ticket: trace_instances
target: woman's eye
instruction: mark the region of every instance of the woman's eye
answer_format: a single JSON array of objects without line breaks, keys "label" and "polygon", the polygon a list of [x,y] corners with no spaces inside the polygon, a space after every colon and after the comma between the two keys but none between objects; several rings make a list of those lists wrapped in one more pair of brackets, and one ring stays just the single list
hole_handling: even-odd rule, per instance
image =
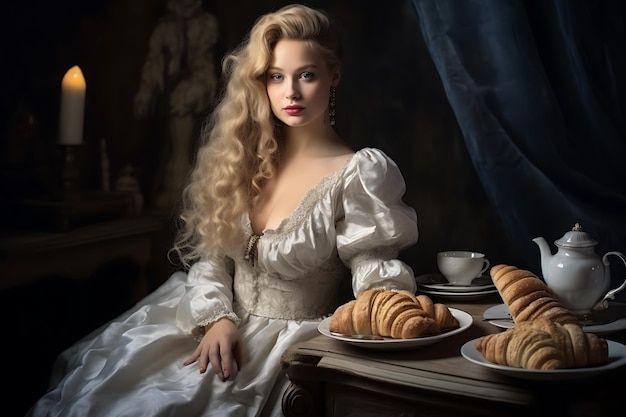
[{"label": "woman's eye", "polygon": [[302,79],[312,79],[314,76],[315,75],[311,72],[305,72],[300,75],[301,80]]},{"label": "woman's eye", "polygon": [[271,74],[270,73],[269,78],[274,81],[278,81],[282,80],[282,75],[278,74]]}]

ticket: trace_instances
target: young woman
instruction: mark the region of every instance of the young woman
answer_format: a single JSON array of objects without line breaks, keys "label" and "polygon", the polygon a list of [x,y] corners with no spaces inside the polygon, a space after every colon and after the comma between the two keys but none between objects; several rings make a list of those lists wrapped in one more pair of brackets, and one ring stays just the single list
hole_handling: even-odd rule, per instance
[{"label": "young woman", "polygon": [[179,272],[130,310],[83,339],[59,356],[50,391],[31,410],[30,416],[281,416],[280,397],[288,382],[280,368],[280,355],[291,345],[317,335],[317,325],[342,301],[337,298],[342,282],[351,282],[354,295],[367,288],[378,287],[417,290],[412,270],[396,257],[400,250],[416,242],[418,234],[415,211],[401,201],[406,187],[397,166],[380,150],[368,148],[353,152],[333,130],[335,90],[340,80],[340,49],[336,29],[324,13],[301,5],[291,5],[259,18],[245,42],[224,60],[223,71],[227,87],[204,132],[193,174],[184,194],[181,229],[174,248],[188,272]]}]

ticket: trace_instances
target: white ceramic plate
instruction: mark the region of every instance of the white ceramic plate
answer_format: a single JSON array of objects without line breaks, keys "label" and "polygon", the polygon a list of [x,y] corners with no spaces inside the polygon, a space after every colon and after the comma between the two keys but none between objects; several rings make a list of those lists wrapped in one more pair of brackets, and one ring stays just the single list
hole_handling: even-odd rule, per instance
[{"label": "white ceramic plate", "polygon": [[491,324],[501,328],[511,328],[515,325],[510,315],[508,308],[505,304],[498,304],[487,309],[483,313],[483,319],[488,321]]},{"label": "white ceramic plate", "polygon": [[[599,334],[606,334],[626,329],[626,304],[615,302],[609,302],[609,309],[597,313],[602,319],[603,324],[583,324],[583,329],[585,332]],[[489,320],[489,318],[500,318],[511,317],[506,304],[498,304],[485,310],[483,314],[483,318],[493,325],[502,328],[510,328],[514,327],[514,322],[510,319],[496,319]]]},{"label": "white ceramic plate", "polygon": [[434,296],[440,298],[444,298],[449,300],[460,301],[470,301],[498,292],[497,288],[488,288],[480,291],[464,292],[458,292],[440,291],[425,289],[418,286],[418,291],[427,295]]},{"label": "white ceramic plate", "polygon": [[[424,274],[420,275],[415,278],[418,285],[444,285],[444,289],[451,285],[444,276],[439,273],[434,274]],[[473,279],[472,284],[468,287],[478,287],[478,289],[482,289],[489,284],[493,286],[493,282],[489,274],[484,274],[481,276]],[[466,288],[469,286],[459,286],[459,288]]]},{"label": "white ceramic plate", "polygon": [[533,370],[511,367],[495,364],[486,360],[482,355],[475,347],[476,339],[466,342],[461,348],[461,355],[466,359],[476,364],[490,369],[496,372],[512,377],[531,380],[567,380],[591,377],[622,366],[626,364],[626,346],[607,339],[608,346],[609,360],[606,364],[594,367],[548,370]]},{"label": "white ceramic plate", "polygon": [[325,319],[319,323],[318,328],[320,333],[331,338],[357,346],[370,349],[383,350],[405,350],[423,347],[434,343],[467,330],[471,325],[473,320],[471,315],[461,310],[450,308],[451,313],[459,322],[460,327],[437,335],[408,339],[398,339],[386,338],[383,340],[363,340],[340,336],[331,333],[329,329],[329,324],[330,318]]},{"label": "white ceramic plate", "polygon": [[462,293],[466,293],[481,292],[495,288],[494,284],[478,285],[462,286],[454,285],[449,283],[433,284],[418,284],[419,286],[428,289],[426,290],[431,290],[445,292]]}]

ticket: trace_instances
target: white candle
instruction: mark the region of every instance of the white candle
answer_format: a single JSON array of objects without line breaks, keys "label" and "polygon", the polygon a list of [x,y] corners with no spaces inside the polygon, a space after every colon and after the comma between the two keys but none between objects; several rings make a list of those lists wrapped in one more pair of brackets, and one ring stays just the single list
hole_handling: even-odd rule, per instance
[{"label": "white candle", "polygon": [[86,82],[79,66],[74,66],[67,71],[62,80],[62,88],[60,108],[59,133],[59,143],[65,145],[74,145],[81,144],[83,139],[83,131],[84,113]]}]

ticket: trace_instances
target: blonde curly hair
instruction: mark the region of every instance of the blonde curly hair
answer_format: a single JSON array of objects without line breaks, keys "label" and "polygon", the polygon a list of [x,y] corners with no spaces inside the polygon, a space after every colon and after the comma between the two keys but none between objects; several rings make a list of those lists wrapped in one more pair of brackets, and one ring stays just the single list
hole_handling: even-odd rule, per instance
[{"label": "blonde curly hair", "polygon": [[331,70],[339,68],[342,55],[338,30],[326,13],[302,5],[289,5],[259,18],[244,41],[223,60],[222,67],[225,89],[220,100],[201,131],[200,143],[190,181],[183,192],[179,228],[172,250],[176,252],[183,266],[188,267],[195,261],[211,254],[229,253],[241,247],[244,237],[242,229],[242,217],[258,200],[264,181],[274,175],[277,166],[282,138],[282,124],[272,113],[266,89],[266,74],[274,47],[278,41],[283,39],[308,41],[321,52]]}]

